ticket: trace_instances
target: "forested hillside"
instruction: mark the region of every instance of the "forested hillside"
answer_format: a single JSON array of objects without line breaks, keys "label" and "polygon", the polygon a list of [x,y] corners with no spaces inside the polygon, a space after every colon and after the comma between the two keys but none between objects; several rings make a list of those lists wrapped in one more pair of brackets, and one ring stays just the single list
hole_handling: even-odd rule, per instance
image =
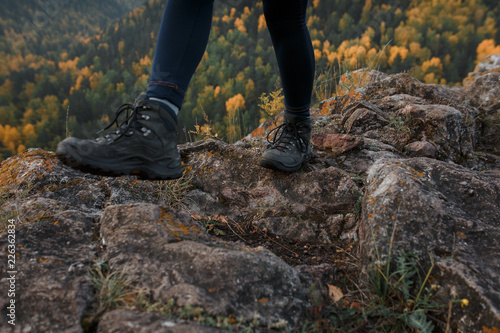
[{"label": "forested hillside", "polygon": [[[91,137],[99,127],[106,123],[120,104],[133,101],[136,95],[146,88],[165,0],[152,0],[104,28],[99,28],[111,18],[122,16],[116,8],[131,8],[141,1],[108,1],[97,10],[94,1],[76,2],[40,9],[39,2],[32,1],[30,17],[40,20],[15,20],[25,7],[18,5],[1,5],[0,60],[0,151],[2,159],[31,146],[54,150],[57,142],[69,134],[81,137]],[[500,53],[500,3],[496,0],[351,0],[310,0],[308,20],[317,60],[317,77],[314,101],[334,92],[337,75],[352,69],[369,66],[388,73],[406,71],[425,83],[459,84],[475,66],[476,61],[491,53]],[[264,115],[259,108],[259,97],[276,89],[278,77],[276,63],[262,12],[262,2],[242,1],[234,9],[219,2],[216,7],[209,46],[187,93],[185,104],[180,114],[181,132],[188,133],[196,124],[203,125],[206,117],[226,141],[234,141],[257,126]]]},{"label": "forested hillside", "polygon": [[48,58],[59,60],[61,52],[75,47],[87,39],[98,34],[109,24],[145,2],[147,0],[109,0],[105,1],[93,0],[80,1],[70,0],[27,0],[17,1],[7,0],[0,3],[1,51],[8,53],[21,52],[25,54],[33,53]]}]

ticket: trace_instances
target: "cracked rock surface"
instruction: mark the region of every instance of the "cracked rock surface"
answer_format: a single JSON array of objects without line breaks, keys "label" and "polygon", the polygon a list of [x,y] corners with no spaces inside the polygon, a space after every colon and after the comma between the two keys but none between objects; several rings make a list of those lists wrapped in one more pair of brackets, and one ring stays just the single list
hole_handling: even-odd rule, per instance
[{"label": "cracked rock surface", "polygon": [[[434,260],[433,278],[439,286],[436,296],[446,305],[451,299],[468,298],[469,308],[453,307],[450,325],[454,331],[481,332],[482,327],[500,327],[500,263],[497,258],[500,251],[500,158],[495,152],[498,137],[491,123],[497,114],[499,81],[495,74],[479,77],[467,88],[454,89],[422,83],[405,74],[388,75],[369,70],[369,83],[346,95],[326,99],[312,114],[312,158],[308,165],[293,175],[259,168],[258,161],[265,146],[265,135],[280,118],[271,119],[235,145],[209,139],[180,146],[185,172],[184,183],[143,181],[130,177],[109,178],[84,174],[61,164],[52,152],[31,148],[2,162],[0,169],[1,219],[0,224],[0,272],[8,272],[8,219],[15,219],[16,327],[9,325],[6,309],[9,299],[1,296],[0,332],[220,332],[227,323],[259,332],[293,330],[312,318],[315,300],[329,300],[328,284],[343,274],[337,255],[353,248],[349,255],[358,259],[365,272],[381,252],[402,250],[418,254],[423,272],[428,270]],[[114,305],[102,306],[103,298],[96,280],[96,267],[100,267],[101,280],[120,282],[128,293]],[[9,290],[9,281],[0,279],[0,290]],[[366,274],[360,274],[360,285],[367,284]]]}]

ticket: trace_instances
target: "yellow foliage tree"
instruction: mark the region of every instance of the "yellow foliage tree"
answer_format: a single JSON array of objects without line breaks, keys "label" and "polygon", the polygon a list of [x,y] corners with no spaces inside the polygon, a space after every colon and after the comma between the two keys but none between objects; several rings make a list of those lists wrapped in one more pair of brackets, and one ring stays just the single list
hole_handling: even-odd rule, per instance
[{"label": "yellow foliage tree", "polygon": [[21,135],[18,130],[14,127],[12,127],[6,124],[4,128],[1,124],[0,126],[0,140],[5,147],[10,150],[14,154],[18,152],[17,148],[21,143]]},{"label": "yellow foliage tree", "polygon": [[245,85],[245,91],[247,95],[248,95],[254,92],[255,90],[255,84],[253,80],[252,79],[248,79],[247,83]]},{"label": "yellow foliage tree", "polygon": [[85,66],[85,67],[81,69],[79,74],[83,76],[85,78],[89,78],[92,74],[92,70],[87,66]]},{"label": "yellow foliage tree", "polygon": [[441,70],[442,72],[443,66],[440,59],[441,58],[434,57],[424,62],[421,67],[422,71],[426,73],[429,72],[437,70]]},{"label": "yellow foliage tree", "polygon": [[395,41],[397,45],[408,46],[410,42],[417,42],[421,35],[417,30],[415,27],[406,25],[402,22],[395,30]]},{"label": "yellow foliage tree", "polygon": [[495,46],[495,41],[492,39],[484,39],[478,46],[476,52],[477,52],[477,56],[476,63],[478,63],[484,59],[486,57],[493,54],[500,54],[500,45]]},{"label": "yellow foliage tree", "polygon": [[247,33],[247,30],[245,26],[244,21],[240,18],[236,18],[234,24],[235,28],[239,31],[245,34]]},{"label": "yellow foliage tree", "polygon": [[245,109],[245,100],[242,94],[238,94],[226,100],[226,105],[227,115],[225,120],[226,124],[226,131],[228,138],[230,142],[234,142],[241,134],[241,124],[238,125],[239,121],[237,117],[237,111]]},{"label": "yellow foliage tree", "polygon": [[241,17],[241,19],[245,22],[247,19],[251,14],[251,12],[248,6],[245,6],[244,8],[244,12]]},{"label": "yellow foliage tree", "polygon": [[388,64],[392,66],[395,60],[398,55],[400,56],[401,60],[405,60],[409,52],[409,51],[406,47],[392,46],[390,49],[390,55],[388,60]]},{"label": "yellow foliage tree", "polygon": [[20,144],[17,148],[17,154],[19,154],[25,150],[26,150],[26,147],[22,144]]},{"label": "yellow foliage tree", "polygon": [[22,134],[25,140],[28,139],[30,139],[36,136],[35,128],[33,124],[27,124],[23,127]]},{"label": "yellow foliage tree", "polygon": [[[364,34],[361,38],[359,43],[367,49],[369,49],[371,45],[371,39],[370,35],[366,34]],[[370,26],[369,29],[371,29]]]},{"label": "yellow foliage tree", "polygon": [[259,32],[267,28],[267,25],[264,14],[262,14],[259,16],[258,23],[258,30]]},{"label": "yellow foliage tree", "polygon": [[314,49],[314,53],[315,59],[316,61],[320,60],[322,56],[322,52],[320,50],[316,49]]},{"label": "yellow foliage tree", "polygon": [[144,57],[140,59],[140,65],[148,69],[152,66],[152,62],[151,58],[147,55],[144,56]]},{"label": "yellow foliage tree", "polygon": [[103,75],[102,71],[100,71],[92,74],[89,79],[90,87],[91,89],[95,89],[97,87],[103,76]]},{"label": "yellow foliage tree", "polygon": [[370,17],[370,13],[372,9],[373,5],[371,0],[366,0],[362,11],[361,22],[363,22],[365,24],[369,21]]},{"label": "yellow foliage tree", "polygon": [[346,61],[350,68],[355,68],[360,66],[364,59],[366,54],[366,50],[363,46],[359,45],[353,45],[345,50],[344,55],[345,63]]},{"label": "yellow foliage tree", "polygon": [[434,73],[429,73],[424,76],[424,82],[427,84],[436,84],[438,83],[438,79],[436,77]]},{"label": "yellow foliage tree", "polygon": [[226,104],[226,109],[230,117],[234,117],[236,115],[236,111],[238,110],[242,110],[246,108],[245,104],[245,100],[242,94],[238,94],[228,99],[225,104]]},{"label": "yellow foliage tree", "polygon": [[132,70],[134,74],[138,77],[142,75],[144,73],[149,71],[152,65],[152,61],[147,54],[144,57],[140,59],[138,63],[134,62],[132,65]]},{"label": "yellow foliage tree", "polygon": [[331,44],[329,40],[325,40],[323,44],[323,51],[327,57],[330,52]]},{"label": "yellow foliage tree", "polygon": [[484,25],[478,28],[478,33],[484,35],[490,34],[490,36],[494,36],[496,35],[498,30],[497,27],[497,23],[493,17],[487,17],[485,21],[484,19]]},{"label": "yellow foliage tree", "polygon": [[72,60],[62,61],[58,63],[58,67],[64,72],[68,72],[68,71],[72,73],[77,73],[78,71],[77,65],[79,60],[79,57],[76,57]]},{"label": "yellow foliage tree", "polygon": [[236,10],[237,9],[233,7],[231,10],[229,15],[225,15],[222,17],[222,21],[225,23],[229,23],[233,20]]},{"label": "yellow foliage tree", "polygon": [[76,82],[74,86],[70,88],[70,94],[74,93],[72,92],[80,90],[84,79],[87,78],[91,78],[89,77],[93,74],[92,73],[91,69],[87,66],[86,66],[79,71],[79,74],[76,80]]},{"label": "yellow foliage tree", "polygon": [[311,27],[316,23],[322,22],[321,21],[319,17],[315,15],[310,15],[308,19],[307,24],[308,27]]},{"label": "yellow foliage tree", "polygon": [[443,65],[440,58],[434,57],[424,62],[421,67],[422,73],[426,73],[423,79],[425,83],[429,84],[433,83],[440,84],[446,84],[446,79],[440,79],[443,71]]},{"label": "yellow foliage tree", "polygon": [[328,61],[329,65],[333,65],[335,61],[340,61],[340,60],[339,56],[337,52],[330,52],[327,56]]}]

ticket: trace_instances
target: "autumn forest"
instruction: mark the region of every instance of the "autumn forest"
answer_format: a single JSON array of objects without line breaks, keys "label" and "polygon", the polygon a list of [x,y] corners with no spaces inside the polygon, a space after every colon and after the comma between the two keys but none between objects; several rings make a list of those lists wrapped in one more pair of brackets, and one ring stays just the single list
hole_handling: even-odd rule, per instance
[{"label": "autumn forest", "polygon": [[[132,102],[137,95],[146,89],[153,58],[157,34],[166,0],[115,0],[111,1],[27,0],[14,2],[9,0],[0,4],[0,161],[31,146],[54,150],[57,143],[67,135],[90,138],[113,118],[115,110],[123,103]],[[317,103],[335,93],[335,85],[340,75],[362,67],[370,67],[388,73],[405,72],[426,83],[461,85],[462,81],[481,59],[490,54],[500,53],[500,1],[494,0],[309,0],[308,24],[313,42],[317,67],[313,102]],[[202,126],[208,122],[224,141],[234,142],[259,125],[267,116],[260,106],[263,97],[279,90],[278,71],[260,1],[225,0],[216,2],[209,44],[201,63],[191,82],[180,116],[180,141],[196,140],[195,125]]]}]

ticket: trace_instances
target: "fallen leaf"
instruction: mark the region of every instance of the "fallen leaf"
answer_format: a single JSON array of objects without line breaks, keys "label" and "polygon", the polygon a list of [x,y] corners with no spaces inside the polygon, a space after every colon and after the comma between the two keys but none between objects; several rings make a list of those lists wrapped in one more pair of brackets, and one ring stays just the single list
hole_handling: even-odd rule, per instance
[{"label": "fallen leaf", "polygon": [[362,311],[362,307],[360,303],[354,302],[350,305],[351,310],[353,308],[355,308],[360,311]]},{"label": "fallen leaf", "polygon": [[193,213],[191,216],[193,219],[197,221],[201,220],[201,216],[198,214],[197,213]]},{"label": "fallen leaf", "polygon": [[335,302],[337,302],[344,297],[344,295],[341,289],[333,285],[327,284],[329,292],[328,293],[330,298]]},{"label": "fallen leaf", "polygon": [[488,333],[499,333],[500,331],[497,327],[488,328],[488,327],[483,326],[482,328],[483,332]]},{"label": "fallen leaf", "polygon": [[228,221],[227,217],[226,217],[222,215],[215,215],[211,218],[215,221],[221,222],[224,223],[226,223],[227,225]]}]

